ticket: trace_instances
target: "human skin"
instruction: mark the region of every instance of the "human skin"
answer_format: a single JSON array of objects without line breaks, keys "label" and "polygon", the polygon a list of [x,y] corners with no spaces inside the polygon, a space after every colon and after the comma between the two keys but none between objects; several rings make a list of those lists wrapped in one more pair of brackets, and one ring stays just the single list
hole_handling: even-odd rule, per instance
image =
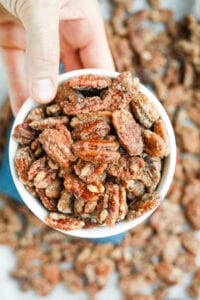
[{"label": "human skin", "polygon": [[46,103],[52,100],[56,94],[59,65],[59,61],[61,60],[66,71],[83,68],[95,68],[114,69],[112,57],[108,45],[102,19],[97,0],[0,0],[0,48],[7,75],[10,98],[12,110],[15,116],[28,95],[40,103]]}]

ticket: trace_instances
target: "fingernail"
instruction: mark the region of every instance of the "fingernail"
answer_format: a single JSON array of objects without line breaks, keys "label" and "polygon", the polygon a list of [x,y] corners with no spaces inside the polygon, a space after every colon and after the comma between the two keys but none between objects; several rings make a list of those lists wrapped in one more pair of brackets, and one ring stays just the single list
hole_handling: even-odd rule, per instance
[{"label": "fingernail", "polygon": [[53,84],[52,80],[47,78],[42,78],[44,79],[38,79],[33,83],[33,87],[32,89],[34,97],[38,101],[45,103],[53,99],[55,95],[56,91],[55,85]]}]

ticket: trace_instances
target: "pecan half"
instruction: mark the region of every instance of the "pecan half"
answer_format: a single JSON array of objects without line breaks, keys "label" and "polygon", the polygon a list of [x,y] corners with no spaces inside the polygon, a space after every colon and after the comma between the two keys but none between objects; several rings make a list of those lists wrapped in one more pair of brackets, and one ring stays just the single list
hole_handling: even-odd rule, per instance
[{"label": "pecan half", "polygon": [[124,108],[130,103],[133,98],[139,91],[139,79],[137,78],[133,78],[130,72],[122,72],[117,78],[113,80],[111,87],[105,92],[103,99],[105,105],[105,109],[110,110],[108,111],[113,111]]},{"label": "pecan half", "polygon": [[135,117],[139,122],[147,128],[150,128],[155,121],[159,118],[159,115],[157,110],[153,102],[148,99],[147,96],[142,93],[138,93],[133,99],[131,103],[131,107]]},{"label": "pecan half", "polygon": [[149,130],[144,130],[142,134],[144,142],[144,148],[147,154],[148,154],[153,157],[158,157],[162,158],[168,155],[168,146],[164,140],[157,134],[156,133]]},{"label": "pecan half", "polygon": [[53,212],[57,211],[57,200],[49,197],[45,194],[45,189],[39,189],[41,188],[37,189],[37,192],[41,201],[44,206],[45,207],[46,207],[48,211],[52,211]]},{"label": "pecan half", "polygon": [[82,182],[80,179],[73,175],[70,175],[65,177],[64,184],[65,188],[68,192],[73,194],[76,198],[79,198],[84,199],[88,201],[93,201],[97,200],[99,196],[98,193],[95,193],[88,190],[87,187],[86,183]]},{"label": "pecan half", "polygon": [[81,75],[77,77],[69,79],[67,82],[67,85],[72,88],[74,89],[81,90],[88,90],[99,89],[103,89],[109,87],[111,84],[111,79],[107,77],[99,75],[88,74],[86,75]]},{"label": "pecan half", "polygon": [[128,209],[128,207],[126,197],[126,189],[124,187],[120,186],[119,189],[119,210],[118,221],[124,220],[124,219],[126,216]]},{"label": "pecan half", "polygon": [[13,137],[16,141],[18,143],[22,145],[24,145],[28,144],[34,139],[36,135],[36,131],[29,126],[28,124],[24,123],[16,126],[14,130]]},{"label": "pecan half", "polygon": [[25,120],[25,123],[30,123],[36,120],[40,120],[45,118],[45,116],[44,109],[41,107],[37,107],[33,109],[27,116]]},{"label": "pecan half", "polygon": [[153,193],[148,193],[144,194],[141,198],[130,203],[128,212],[127,216],[127,219],[130,220],[137,218],[141,216],[151,210],[157,207],[160,203],[161,199],[160,195],[156,192],[151,192]]},{"label": "pecan half", "polygon": [[98,120],[89,121],[86,123],[81,124],[76,126],[72,131],[72,137],[77,140],[79,139],[83,140],[88,139],[100,139],[105,137],[110,131],[110,126],[105,121],[96,119]]},{"label": "pecan half", "polygon": [[68,213],[68,214],[72,213],[73,209],[74,197],[72,193],[70,193],[64,189],[61,194],[60,199],[58,201],[57,207],[58,211],[64,213]]},{"label": "pecan half", "polygon": [[85,182],[97,182],[95,181],[101,182],[104,176],[102,176],[107,167],[107,164],[103,163],[101,164],[89,162],[83,161],[85,160],[78,159],[74,166],[74,170],[76,174],[79,178]]},{"label": "pecan half", "polygon": [[97,207],[97,221],[101,224],[108,224],[106,225],[112,226],[115,224],[119,217],[119,188],[117,184],[109,183],[107,183],[104,195],[98,200]]},{"label": "pecan half", "polygon": [[118,147],[119,146],[117,142],[105,140],[82,140],[84,141],[79,141],[73,144],[72,148],[76,156],[86,161],[88,161],[100,163],[106,163],[119,160],[120,154],[116,151]]},{"label": "pecan half", "polygon": [[51,117],[43,119],[35,120],[30,123],[29,124],[30,127],[36,130],[41,131],[47,128],[52,128],[57,127],[62,125],[66,125],[68,122],[68,117],[66,116],[58,116],[56,117]]},{"label": "pecan half", "polygon": [[69,215],[58,213],[51,213],[46,217],[46,221],[48,225],[54,228],[62,230],[67,230],[65,231],[79,229],[83,228],[84,224],[84,221]]},{"label": "pecan half", "polygon": [[118,178],[119,179],[127,180],[140,179],[142,175],[143,170],[145,166],[145,164],[144,160],[140,157],[132,157],[125,154],[122,154],[120,157],[119,161],[117,162],[110,163],[108,166],[107,171],[108,174]]},{"label": "pecan half", "polygon": [[23,184],[26,184],[28,180],[28,172],[30,168],[33,161],[33,157],[32,152],[29,148],[30,147],[23,147],[18,149],[16,153],[15,160],[15,164],[18,175],[20,179]]},{"label": "pecan half", "polygon": [[143,149],[143,143],[141,134],[141,130],[139,126],[134,119],[131,113],[125,110],[118,110],[113,113],[112,120],[113,124],[115,128],[121,144],[127,150],[130,155],[139,155],[142,153]]},{"label": "pecan half", "polygon": [[96,112],[87,113],[83,114],[79,114],[71,119],[70,126],[74,128],[79,125],[84,124],[91,121],[101,120],[109,124],[111,123],[112,112],[108,111],[98,111]]},{"label": "pecan half", "polygon": [[61,127],[57,129],[46,129],[40,134],[39,138],[40,142],[43,146],[44,149],[46,153],[62,167],[64,167],[68,165],[68,161],[71,160],[73,161],[75,158],[72,153],[71,150],[71,145],[72,141],[70,133],[65,127]]}]

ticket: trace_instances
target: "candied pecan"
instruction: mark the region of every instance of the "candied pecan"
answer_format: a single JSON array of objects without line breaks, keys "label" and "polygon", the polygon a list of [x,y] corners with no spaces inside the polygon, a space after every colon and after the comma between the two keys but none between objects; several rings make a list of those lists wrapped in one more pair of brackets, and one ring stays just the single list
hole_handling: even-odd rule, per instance
[{"label": "candied pecan", "polygon": [[71,160],[73,161],[75,159],[71,151],[71,147],[72,141],[70,133],[65,127],[60,127],[57,129],[44,129],[44,131],[40,134],[39,139],[46,153],[62,167],[64,167],[68,165],[68,161]]},{"label": "candied pecan", "polygon": [[47,116],[57,117],[57,116],[61,114],[62,111],[60,106],[58,105],[60,104],[51,104],[53,105],[48,105],[46,108],[46,112]]},{"label": "candied pecan", "polygon": [[121,144],[127,150],[129,154],[134,155],[139,155],[142,153],[143,149],[143,143],[141,134],[141,130],[139,126],[135,121],[131,113],[127,111],[123,110],[118,110],[113,113],[112,120],[113,124],[115,128]]},{"label": "candied pecan", "polygon": [[133,2],[132,0],[113,0],[116,5],[120,7],[126,9],[124,10],[130,11],[132,10]]},{"label": "candied pecan", "polygon": [[127,194],[127,198],[130,199],[134,199],[139,196],[143,195],[145,191],[145,188],[144,183],[138,180],[124,180],[126,181],[122,181],[122,185],[126,188]]},{"label": "candied pecan", "polygon": [[81,124],[76,126],[72,131],[72,135],[73,139],[79,139],[83,140],[88,139],[99,139],[103,138],[110,133],[110,126],[105,121],[96,119],[98,120],[90,121],[89,121],[86,123]]},{"label": "candied pecan", "polygon": [[127,34],[127,27],[125,25],[125,11],[121,7],[117,7],[114,11],[113,13],[112,22],[113,28],[116,34],[120,36],[123,36]]},{"label": "candied pecan", "polygon": [[184,189],[184,195],[182,201],[183,205],[187,207],[189,210],[190,206],[190,202],[194,201],[198,201],[197,200],[200,193],[200,187],[198,178],[194,179],[190,182],[187,183]]},{"label": "candied pecan", "polygon": [[199,154],[200,144],[200,140],[199,129],[195,126],[191,124],[192,125],[184,126],[182,128],[182,132],[181,137],[183,149],[184,150],[190,153],[195,154]]},{"label": "candied pecan", "polygon": [[145,186],[149,188],[149,190],[154,190],[157,186],[160,180],[161,176],[161,161],[159,157],[151,157],[145,154],[144,155],[145,167],[143,170],[143,171],[142,175],[140,179],[145,185]]},{"label": "candied pecan", "polygon": [[169,151],[166,142],[157,134],[156,133],[149,130],[145,130],[142,132],[142,136],[144,141],[144,148],[147,154],[154,157],[158,157],[162,158],[168,155]]},{"label": "candied pecan", "polygon": [[105,140],[82,140],[84,141],[79,141],[73,144],[72,147],[73,150],[75,155],[80,158],[86,161],[88,161],[100,163],[107,163],[118,160],[120,156],[120,154],[115,150],[117,150],[119,146],[117,142]]},{"label": "candied pecan", "polygon": [[[184,216],[183,216],[181,208],[176,204],[172,203],[168,201],[164,201],[160,207],[157,210],[151,217],[150,222],[152,227],[158,232],[164,231],[167,233],[176,233],[174,234],[181,233],[184,222]],[[176,216],[176,218],[173,217]]]},{"label": "candied pecan", "polygon": [[142,290],[148,286],[147,282],[144,277],[140,274],[132,274],[128,276],[120,278],[119,283],[120,288],[121,288],[124,293],[133,297],[138,293],[142,291]]},{"label": "candied pecan", "polygon": [[99,198],[97,205],[97,221],[101,224],[106,224],[110,226],[114,225],[118,219],[119,215],[119,189],[118,185],[111,183],[107,183],[105,187],[105,192],[103,196]]},{"label": "candied pecan", "polygon": [[85,74],[87,75],[81,75],[77,77],[72,78],[67,81],[67,85],[71,88],[79,90],[88,90],[99,89],[103,89],[109,87],[111,84],[111,79],[105,76],[89,74]]},{"label": "candied pecan", "polygon": [[65,188],[68,192],[73,194],[76,198],[79,198],[84,199],[88,201],[93,201],[97,200],[99,196],[98,193],[96,193],[92,192],[87,189],[87,184],[83,182],[77,177],[73,175],[70,175],[65,177],[64,184]]},{"label": "candied pecan", "polygon": [[34,178],[33,181],[35,187],[39,189],[45,189],[50,185],[51,185],[54,180],[55,180],[56,176],[56,175],[55,171],[47,167],[45,167],[40,170]]},{"label": "candied pecan", "polygon": [[171,202],[177,204],[179,204],[181,201],[183,194],[183,182],[182,182],[178,180],[174,179],[170,187],[169,191],[167,195],[167,197],[170,201]]},{"label": "candied pecan", "polygon": [[82,281],[80,277],[75,270],[71,270],[67,269],[68,270],[63,270],[61,273],[64,283],[69,291],[74,293],[75,292],[79,292],[83,290],[84,286]]},{"label": "candied pecan", "polygon": [[45,116],[44,109],[41,107],[37,107],[33,109],[27,116],[25,120],[25,123],[30,123],[36,120],[40,120],[45,118]]},{"label": "candied pecan", "polygon": [[45,156],[42,157],[32,162],[30,168],[29,166],[28,175],[29,180],[33,180],[41,170],[45,169],[47,165],[46,163],[47,161],[47,157]]},{"label": "candied pecan", "polygon": [[184,274],[182,270],[176,267],[171,264],[165,263],[167,262],[162,262],[156,265],[155,266],[156,271],[160,279],[164,281],[167,284],[171,285],[180,283],[182,281],[183,277]]},{"label": "candied pecan", "polygon": [[181,241],[184,248],[188,251],[194,255],[197,255],[199,251],[200,247],[200,241],[190,232],[183,232],[181,235]]},{"label": "candied pecan", "polygon": [[59,212],[66,213],[72,213],[74,198],[73,194],[71,193],[70,193],[64,189],[63,190],[60,197],[58,201],[57,208]]},{"label": "candied pecan", "polygon": [[16,153],[15,160],[15,164],[18,175],[20,179],[23,184],[27,184],[28,178],[28,172],[30,168],[33,161],[33,156],[32,152],[28,146],[24,147],[18,148]]},{"label": "candied pecan", "polygon": [[175,264],[177,267],[185,272],[193,272],[197,268],[195,256],[187,252],[182,252],[184,253],[179,253],[176,258],[175,263]]},{"label": "candied pecan", "polygon": [[50,117],[43,119],[35,120],[29,123],[29,126],[34,129],[40,131],[41,131],[47,128],[52,128],[57,127],[62,125],[66,125],[68,122],[68,117],[66,116],[58,116],[56,117]]},{"label": "candied pecan", "polygon": [[158,9],[152,10],[149,14],[149,16],[150,20],[154,22],[158,22],[169,23],[171,20],[173,16],[173,13],[171,9],[164,9],[160,8]]},{"label": "candied pecan", "polygon": [[149,70],[153,72],[156,72],[165,66],[167,61],[164,55],[159,51],[152,49],[154,50],[149,50],[151,49],[147,50],[146,50],[141,53],[140,54],[141,63],[143,67],[148,69]]},{"label": "candied pecan", "polygon": [[79,218],[72,217],[74,216],[58,213],[48,213],[50,214],[46,217],[46,221],[48,225],[54,228],[62,230],[66,230],[66,231],[70,230],[79,229],[83,227],[84,225],[84,221],[77,219]]},{"label": "candied pecan", "polygon": [[150,128],[155,121],[159,119],[159,115],[157,110],[154,104],[142,93],[138,93],[133,99],[131,103],[132,110],[134,114],[134,115],[139,122],[147,128]]},{"label": "candied pecan", "polygon": [[78,198],[77,197],[74,201],[74,213],[77,215],[85,218],[86,217],[90,217],[91,219],[91,214],[92,216],[96,208],[97,204],[97,200],[94,199],[93,201],[88,201],[84,199]]},{"label": "candied pecan", "polygon": [[57,284],[61,281],[61,276],[58,264],[54,263],[47,263],[42,266],[42,273],[45,279],[47,279],[50,283]]},{"label": "candied pecan", "polygon": [[127,180],[131,180],[140,179],[142,175],[143,170],[145,166],[145,164],[144,160],[140,157],[132,157],[125,154],[122,154],[120,157],[119,161],[117,162],[110,163],[108,166],[107,171],[108,174],[118,178],[119,179]]},{"label": "candied pecan", "polygon": [[[162,120],[160,119],[158,119],[154,124],[154,132],[160,136],[166,144],[168,148],[168,137],[166,131],[166,129]],[[169,150],[168,151],[169,153]]]},{"label": "candied pecan", "polygon": [[128,207],[126,197],[126,189],[124,187],[120,186],[119,189],[119,213],[118,220],[120,221],[124,219],[127,213],[128,209]]},{"label": "candied pecan", "polygon": [[75,128],[76,126],[84,124],[91,121],[101,120],[108,123],[109,125],[111,122],[112,112],[108,111],[98,111],[96,112],[87,113],[83,114],[79,114],[72,118],[70,124],[71,127]]},{"label": "candied pecan", "polygon": [[66,93],[66,98],[68,99],[62,100],[61,99],[60,105],[63,111],[66,115],[74,115],[98,111],[105,110],[105,104],[103,100],[99,97],[98,96],[88,97],[84,97],[81,93],[70,88],[66,89],[65,88],[65,93],[68,89],[70,91]]},{"label": "candied pecan", "polygon": [[[196,199],[192,199],[188,204],[186,207],[186,216],[190,224],[194,229],[199,230],[200,228],[200,209],[199,205],[198,198]],[[199,194],[198,195],[199,197]]]},{"label": "candied pecan", "polygon": [[88,182],[93,182],[97,181],[101,182],[104,177],[105,176],[102,176],[107,167],[107,164],[103,163],[101,164],[89,162],[83,161],[85,160],[78,159],[74,166],[74,170],[76,174],[79,178],[85,182],[90,183]]},{"label": "candied pecan", "polygon": [[61,193],[62,187],[63,187],[62,185],[62,181],[58,178],[57,178],[49,184],[45,189],[46,196],[50,198],[59,198]]},{"label": "candied pecan", "polygon": [[175,262],[177,258],[180,248],[181,245],[179,237],[176,235],[168,235],[170,236],[166,236],[166,241],[164,243],[164,247],[163,247],[161,255],[164,262],[171,263]]},{"label": "candied pecan", "polygon": [[35,158],[39,158],[42,154],[43,151],[42,146],[39,140],[39,138],[37,138],[33,140],[31,144],[31,147],[30,147],[33,152]]},{"label": "candied pecan", "polygon": [[188,179],[191,180],[193,178],[198,177],[200,170],[200,162],[196,156],[188,154],[187,156],[183,157],[182,158],[182,166],[185,174]]},{"label": "candied pecan", "polygon": [[24,123],[17,125],[14,130],[13,137],[16,141],[18,143],[22,145],[24,145],[28,144],[34,139],[36,135],[36,131],[29,126],[28,124]]},{"label": "candied pecan", "polygon": [[127,21],[127,23],[130,29],[130,26],[132,30],[135,30],[143,21],[147,20],[148,16],[148,11],[146,9],[142,9],[129,16],[129,17]]},{"label": "candied pecan", "polygon": [[127,216],[127,219],[130,220],[137,218],[141,216],[147,212],[157,207],[160,203],[161,199],[160,195],[156,192],[151,192],[153,193],[146,193],[140,198],[130,203],[128,212]]},{"label": "candied pecan", "polygon": [[105,106],[105,110],[115,111],[115,110],[124,108],[130,103],[133,98],[139,91],[139,79],[137,78],[132,78],[132,77],[131,73],[127,71],[122,73],[116,78],[113,81],[111,86],[105,93],[103,100]]},{"label": "candied pecan", "polygon": [[53,198],[47,197],[45,193],[45,189],[40,189],[42,188],[38,189],[37,188],[37,192],[42,203],[47,209],[49,211],[53,211],[53,212],[57,211],[57,200]]}]

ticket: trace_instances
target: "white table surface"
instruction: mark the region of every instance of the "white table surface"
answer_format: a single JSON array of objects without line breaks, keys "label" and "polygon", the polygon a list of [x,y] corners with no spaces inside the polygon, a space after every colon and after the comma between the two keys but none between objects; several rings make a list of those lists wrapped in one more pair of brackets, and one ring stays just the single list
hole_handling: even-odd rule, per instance
[{"label": "white table surface", "polygon": [[[69,293],[64,286],[60,284],[48,297],[42,297],[36,296],[34,292],[31,291],[24,293],[21,292],[16,281],[10,278],[9,273],[15,265],[15,257],[10,249],[6,247],[0,245],[0,300],[56,300],[60,299],[75,300],[87,300],[88,298],[85,293],[73,294]],[[198,18],[200,15],[200,0],[162,0],[161,3],[163,7],[172,8],[175,12],[175,17],[178,18],[182,17],[186,12],[190,12]],[[111,296],[113,300],[122,300],[122,296],[117,286],[117,274],[113,274],[110,279],[106,288],[97,295],[97,300],[108,300]],[[168,300],[191,300],[184,292],[184,286],[187,286],[190,277],[186,275],[181,286],[175,286],[171,288],[168,298]],[[0,56],[0,108],[2,103],[5,99],[7,95],[7,90],[5,73],[3,67],[2,62]],[[101,5],[103,14],[105,18],[109,18],[109,8],[107,0],[101,0]],[[144,7],[145,0],[135,0],[134,5],[135,11]],[[200,257],[198,260],[200,266]]]}]

